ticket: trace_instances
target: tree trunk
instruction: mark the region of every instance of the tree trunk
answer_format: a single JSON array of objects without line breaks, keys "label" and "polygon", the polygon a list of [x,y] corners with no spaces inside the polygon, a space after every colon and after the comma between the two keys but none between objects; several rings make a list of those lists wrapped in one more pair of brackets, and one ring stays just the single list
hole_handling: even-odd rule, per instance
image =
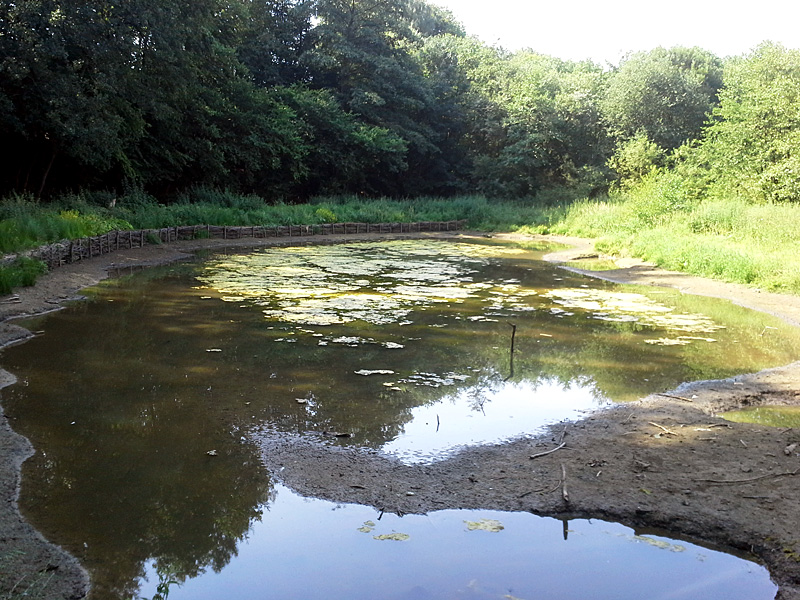
[{"label": "tree trunk", "polygon": [[57,148],[54,143],[52,146],[52,154],[49,162],[42,177],[38,192],[37,197],[41,198],[48,177],[56,157],[57,153]]}]

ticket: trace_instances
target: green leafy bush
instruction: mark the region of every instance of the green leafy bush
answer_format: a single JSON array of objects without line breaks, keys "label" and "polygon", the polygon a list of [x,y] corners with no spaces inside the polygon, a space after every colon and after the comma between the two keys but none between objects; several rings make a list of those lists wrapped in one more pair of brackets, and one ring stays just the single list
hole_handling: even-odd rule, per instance
[{"label": "green leafy bush", "polygon": [[47,267],[43,262],[26,257],[18,257],[12,264],[5,266],[0,266],[0,295],[4,295],[10,293],[14,288],[33,285],[38,277],[47,271]]}]

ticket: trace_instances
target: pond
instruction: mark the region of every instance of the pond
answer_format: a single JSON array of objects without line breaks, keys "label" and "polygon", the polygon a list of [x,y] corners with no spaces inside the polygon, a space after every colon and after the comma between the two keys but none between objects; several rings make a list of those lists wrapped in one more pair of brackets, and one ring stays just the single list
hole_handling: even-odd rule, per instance
[{"label": "pond", "polygon": [[[306,597],[355,598],[357,593],[324,586],[341,561],[335,545],[371,520],[382,527],[394,519],[366,507],[337,507],[291,495],[262,464],[253,433],[266,431],[386,454],[409,464],[441,460],[466,445],[496,443],[541,432],[545,426],[692,380],[724,377],[791,362],[800,344],[796,330],[774,319],[716,300],[685,296],[670,290],[617,286],[564,271],[540,260],[544,248],[422,240],[268,249],[242,254],[216,254],[111,280],[89,291],[87,300],[23,324],[40,335],[24,344],[2,350],[0,365],[18,376],[18,383],[2,391],[2,403],[16,430],[31,439],[39,452],[24,465],[21,505],[26,517],[49,538],[74,553],[92,573],[95,600],[154,596],[159,578],[186,583],[171,588],[170,596],[207,586],[209,577],[256,578],[245,564],[263,564],[310,536],[322,546],[303,557],[290,580],[259,580],[270,586],[309,585]],[[348,551],[348,564],[366,564],[379,541],[403,555],[399,564],[416,564],[439,554],[437,543],[453,549],[446,560],[462,570],[424,593],[408,589],[408,597],[462,597],[491,597],[504,586],[538,594],[518,562],[508,563],[508,577],[495,561],[469,559],[460,524],[436,537],[422,531],[439,523],[496,519],[506,526],[499,536],[505,553],[530,555],[528,528],[561,526],[529,515],[451,514],[447,511],[427,517],[408,517],[392,526],[410,540],[375,540],[365,533]],[[728,581],[728,569],[746,573],[766,592],[745,597],[771,597],[775,590],[762,567],[722,554],[719,565],[698,577]],[[597,538],[629,540],[605,551],[619,557],[653,550],[628,532]],[[574,569],[589,572],[595,560],[571,543],[561,547]],[[633,584],[624,578],[611,584],[618,599]],[[552,563],[546,569],[554,586],[565,577]],[[549,555],[552,542],[539,535],[538,551]],[[734,578],[724,598],[746,587]],[[369,563],[360,579],[366,582],[379,567]],[[475,578],[486,591],[483,596],[467,585]],[[317,566],[306,573],[301,565],[311,555]],[[254,598],[245,588],[224,597]],[[386,596],[365,585],[363,597]],[[405,566],[386,578],[408,577]],[[495,570],[494,580],[479,573]],[[682,563],[671,574],[690,568]]]}]

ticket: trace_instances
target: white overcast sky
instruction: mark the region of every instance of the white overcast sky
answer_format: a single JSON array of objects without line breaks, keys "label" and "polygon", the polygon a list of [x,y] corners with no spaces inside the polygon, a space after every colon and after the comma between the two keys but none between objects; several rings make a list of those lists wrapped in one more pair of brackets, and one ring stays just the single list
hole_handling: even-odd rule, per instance
[{"label": "white overcast sky", "polygon": [[623,54],[630,51],[650,50],[658,46],[698,46],[713,52],[721,57],[743,54],[765,40],[780,42],[790,48],[800,48],[800,3],[796,0],[725,0],[671,0],[665,1],[637,0],[429,0],[434,4],[449,8],[469,33],[492,45],[498,45],[512,51],[524,48],[570,60],[590,59],[603,65],[607,62],[617,65]]}]

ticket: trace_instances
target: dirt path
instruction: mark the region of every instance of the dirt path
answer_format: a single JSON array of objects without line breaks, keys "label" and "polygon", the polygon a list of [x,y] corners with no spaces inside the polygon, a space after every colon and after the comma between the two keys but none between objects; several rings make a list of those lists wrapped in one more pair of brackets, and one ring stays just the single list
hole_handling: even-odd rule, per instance
[{"label": "dirt path", "polygon": [[[470,449],[433,465],[408,466],[384,457],[341,448],[324,448],[302,440],[260,438],[263,458],[272,473],[280,473],[282,482],[300,493],[336,501],[366,504],[390,512],[419,513],[452,508],[470,508],[531,511],[541,515],[598,518],[617,521],[636,528],[664,528],[672,535],[739,550],[765,562],[779,588],[778,599],[800,599],[800,455],[791,445],[800,442],[799,431],[727,422],[713,415],[724,409],[746,405],[800,403],[800,362],[783,367],[721,381],[688,383],[675,390],[616,407],[534,439],[490,447]],[[19,518],[15,503],[19,465],[32,449],[10,430],[3,419],[0,428],[0,537],[9,548],[23,551],[15,572],[48,578],[48,598],[81,598],[88,579],[75,562],[47,543]],[[65,267],[46,276],[36,287],[18,291],[18,299],[0,298],[0,344],[24,338],[25,332],[8,321],[13,316],[51,310],[83,288],[105,277],[108,268],[156,264],[179,259],[197,248],[224,244],[209,240],[128,251]],[[685,292],[727,298],[742,305],[774,314],[794,324],[800,323],[800,299],[658,270],[639,261],[626,261],[616,270],[586,274],[619,282],[677,287]],[[548,256],[554,262],[594,253],[589,240],[544,238],[573,245],[571,250]],[[0,556],[0,595],[8,589]],[[254,245],[254,240],[240,240],[239,245]]]}]

